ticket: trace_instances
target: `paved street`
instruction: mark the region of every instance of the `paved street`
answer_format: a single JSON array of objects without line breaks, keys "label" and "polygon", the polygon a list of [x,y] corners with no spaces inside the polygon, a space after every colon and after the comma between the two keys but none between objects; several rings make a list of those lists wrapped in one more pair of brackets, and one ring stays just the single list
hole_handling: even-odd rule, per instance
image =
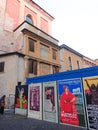
[{"label": "paved street", "polygon": [[5,114],[4,115],[0,115],[0,130],[85,130],[87,129],[75,127],[64,125],[53,123],[45,121],[38,120],[30,118],[22,117],[24,116],[14,115],[11,111],[9,112],[10,111],[5,111]]}]

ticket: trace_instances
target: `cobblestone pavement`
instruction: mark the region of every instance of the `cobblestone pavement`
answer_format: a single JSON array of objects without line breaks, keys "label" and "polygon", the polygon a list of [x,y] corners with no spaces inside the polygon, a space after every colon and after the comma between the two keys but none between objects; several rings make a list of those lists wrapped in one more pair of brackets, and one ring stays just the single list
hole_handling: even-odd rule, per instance
[{"label": "cobblestone pavement", "polygon": [[11,112],[12,113],[8,112],[4,112],[6,113],[4,115],[0,115],[0,130],[87,130],[83,128],[76,127],[65,125],[54,123],[49,122],[40,120],[38,120],[30,118],[22,117],[24,116],[15,115]]}]

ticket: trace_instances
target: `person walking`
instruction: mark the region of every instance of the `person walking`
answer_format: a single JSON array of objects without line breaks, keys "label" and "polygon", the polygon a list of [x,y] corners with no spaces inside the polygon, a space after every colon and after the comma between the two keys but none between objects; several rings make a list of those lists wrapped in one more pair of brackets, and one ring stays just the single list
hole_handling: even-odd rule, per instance
[{"label": "person walking", "polygon": [[6,96],[4,94],[0,100],[0,114],[3,115],[4,113],[5,102],[5,98]]}]

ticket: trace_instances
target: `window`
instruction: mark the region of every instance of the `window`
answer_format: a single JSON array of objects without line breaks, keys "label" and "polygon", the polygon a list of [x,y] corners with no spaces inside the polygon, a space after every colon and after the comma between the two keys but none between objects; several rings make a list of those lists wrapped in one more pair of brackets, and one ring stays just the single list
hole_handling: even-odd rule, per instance
[{"label": "window", "polygon": [[29,51],[35,52],[34,51],[35,43],[36,41],[30,38],[29,39]]},{"label": "window", "polygon": [[49,55],[49,47],[45,45],[41,44],[40,45],[40,54],[41,58],[48,59]]},{"label": "window", "polygon": [[56,73],[60,72],[59,71],[59,67],[55,66],[53,66],[53,74]]},{"label": "window", "polygon": [[29,13],[26,17],[26,21],[31,24],[33,24],[33,22],[30,14]]},{"label": "window", "polygon": [[80,68],[79,61],[77,61],[77,66],[79,70]]},{"label": "window", "polygon": [[4,72],[4,62],[0,62],[0,72]]},{"label": "window", "polygon": [[71,57],[68,58],[69,63],[69,67],[71,71],[72,69],[72,64]]},{"label": "window", "polygon": [[37,75],[37,61],[30,59],[29,60],[29,73],[31,73],[35,75]]},{"label": "window", "polygon": [[45,75],[50,74],[50,65],[45,63],[40,63],[40,67],[39,65],[40,69],[39,67],[40,73],[40,75]]},{"label": "window", "polygon": [[52,50],[53,55],[52,53],[52,55],[54,60],[56,60],[56,56],[57,50],[53,49]]}]

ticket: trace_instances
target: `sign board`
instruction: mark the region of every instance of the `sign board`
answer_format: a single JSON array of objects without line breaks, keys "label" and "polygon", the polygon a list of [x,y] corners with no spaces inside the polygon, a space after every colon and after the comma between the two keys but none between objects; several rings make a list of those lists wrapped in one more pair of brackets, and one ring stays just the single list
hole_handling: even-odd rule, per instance
[{"label": "sign board", "polygon": [[58,122],[58,118],[57,105],[57,88],[56,81],[52,81],[54,82],[44,82],[43,85],[43,120],[49,121],[52,122],[56,122],[57,123]]},{"label": "sign board", "polygon": [[85,113],[84,106],[83,93],[81,80],[80,78],[78,79],[60,80],[58,81],[58,85],[59,97],[58,95],[59,101],[59,114],[60,112],[59,117],[60,123],[72,125],[83,127],[86,127],[86,125]]},{"label": "sign board", "polygon": [[88,124],[89,129],[91,129],[98,130],[98,76],[96,77],[91,77],[83,78],[84,91],[85,95],[86,103],[87,114]]},{"label": "sign board", "polygon": [[27,108],[28,104],[27,106],[28,102],[28,85],[24,85],[20,86],[16,86],[15,97],[15,114],[18,114],[26,116],[27,114]]},{"label": "sign board", "polygon": [[35,84],[31,84],[29,85],[28,96],[29,94],[28,99],[28,117],[39,119],[42,119],[42,87],[41,83],[37,83]]}]

